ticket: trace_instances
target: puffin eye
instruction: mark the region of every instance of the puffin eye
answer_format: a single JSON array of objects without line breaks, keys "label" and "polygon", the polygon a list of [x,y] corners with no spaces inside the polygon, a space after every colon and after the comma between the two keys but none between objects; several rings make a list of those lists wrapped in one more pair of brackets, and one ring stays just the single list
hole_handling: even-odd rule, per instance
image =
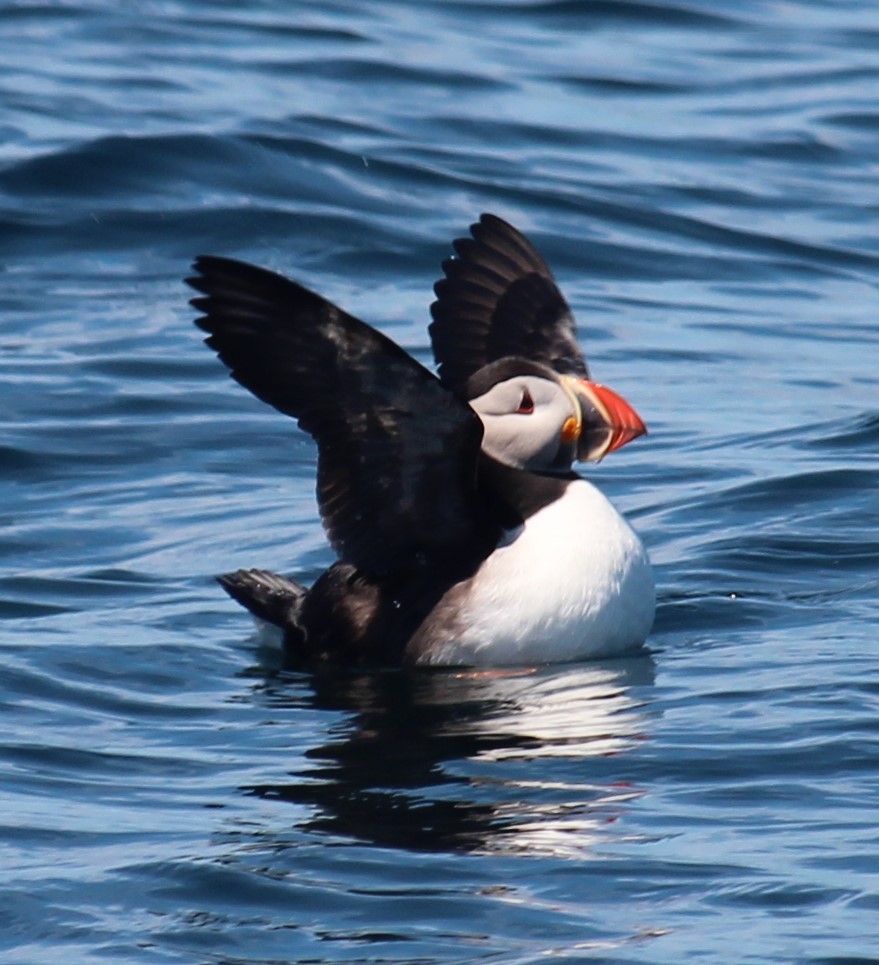
[{"label": "puffin eye", "polygon": [[523,392],[519,405],[516,411],[517,414],[531,414],[534,410],[534,402],[530,393],[526,387]]}]

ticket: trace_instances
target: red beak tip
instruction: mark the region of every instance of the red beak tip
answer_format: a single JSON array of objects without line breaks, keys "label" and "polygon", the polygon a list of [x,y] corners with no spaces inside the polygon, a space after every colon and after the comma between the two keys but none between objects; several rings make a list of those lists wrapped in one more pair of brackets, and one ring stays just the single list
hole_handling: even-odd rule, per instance
[{"label": "red beak tip", "polygon": [[647,434],[647,427],[643,421],[631,405],[614,391],[605,386],[593,384],[593,390],[604,406],[611,420],[612,434],[611,442],[606,451],[611,453],[642,435]]}]

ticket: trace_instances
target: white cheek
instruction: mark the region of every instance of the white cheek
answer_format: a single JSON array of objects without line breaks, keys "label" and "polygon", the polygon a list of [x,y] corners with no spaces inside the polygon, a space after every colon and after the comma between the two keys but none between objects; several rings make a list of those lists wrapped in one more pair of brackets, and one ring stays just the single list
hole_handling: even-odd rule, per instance
[{"label": "white cheek", "polygon": [[491,427],[487,428],[484,447],[488,453],[511,465],[538,468],[548,466],[555,458],[558,451],[558,440],[554,425],[536,415],[516,415],[501,417],[491,420]]}]

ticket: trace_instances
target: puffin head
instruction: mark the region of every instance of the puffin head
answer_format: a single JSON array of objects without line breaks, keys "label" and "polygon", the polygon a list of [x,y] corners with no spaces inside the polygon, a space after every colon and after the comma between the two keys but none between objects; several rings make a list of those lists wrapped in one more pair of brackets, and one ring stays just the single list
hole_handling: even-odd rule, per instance
[{"label": "puffin head", "polygon": [[568,472],[574,460],[595,462],[646,432],[645,424],[629,404],[607,387],[573,375],[559,374],[547,366],[527,359],[510,357],[489,363],[471,376],[466,385],[466,399],[484,425],[483,451],[505,465],[538,472]]}]

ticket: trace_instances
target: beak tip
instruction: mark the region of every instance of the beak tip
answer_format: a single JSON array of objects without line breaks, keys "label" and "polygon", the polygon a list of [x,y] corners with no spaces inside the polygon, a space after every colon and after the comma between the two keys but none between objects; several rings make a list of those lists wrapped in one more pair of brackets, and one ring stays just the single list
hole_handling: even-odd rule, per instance
[{"label": "beak tip", "polygon": [[646,425],[631,405],[614,391],[605,386],[585,381],[580,383],[589,399],[598,404],[598,409],[604,423],[604,430],[610,435],[605,437],[607,441],[597,451],[593,450],[591,461],[598,461],[609,453],[615,451],[648,432]]}]

